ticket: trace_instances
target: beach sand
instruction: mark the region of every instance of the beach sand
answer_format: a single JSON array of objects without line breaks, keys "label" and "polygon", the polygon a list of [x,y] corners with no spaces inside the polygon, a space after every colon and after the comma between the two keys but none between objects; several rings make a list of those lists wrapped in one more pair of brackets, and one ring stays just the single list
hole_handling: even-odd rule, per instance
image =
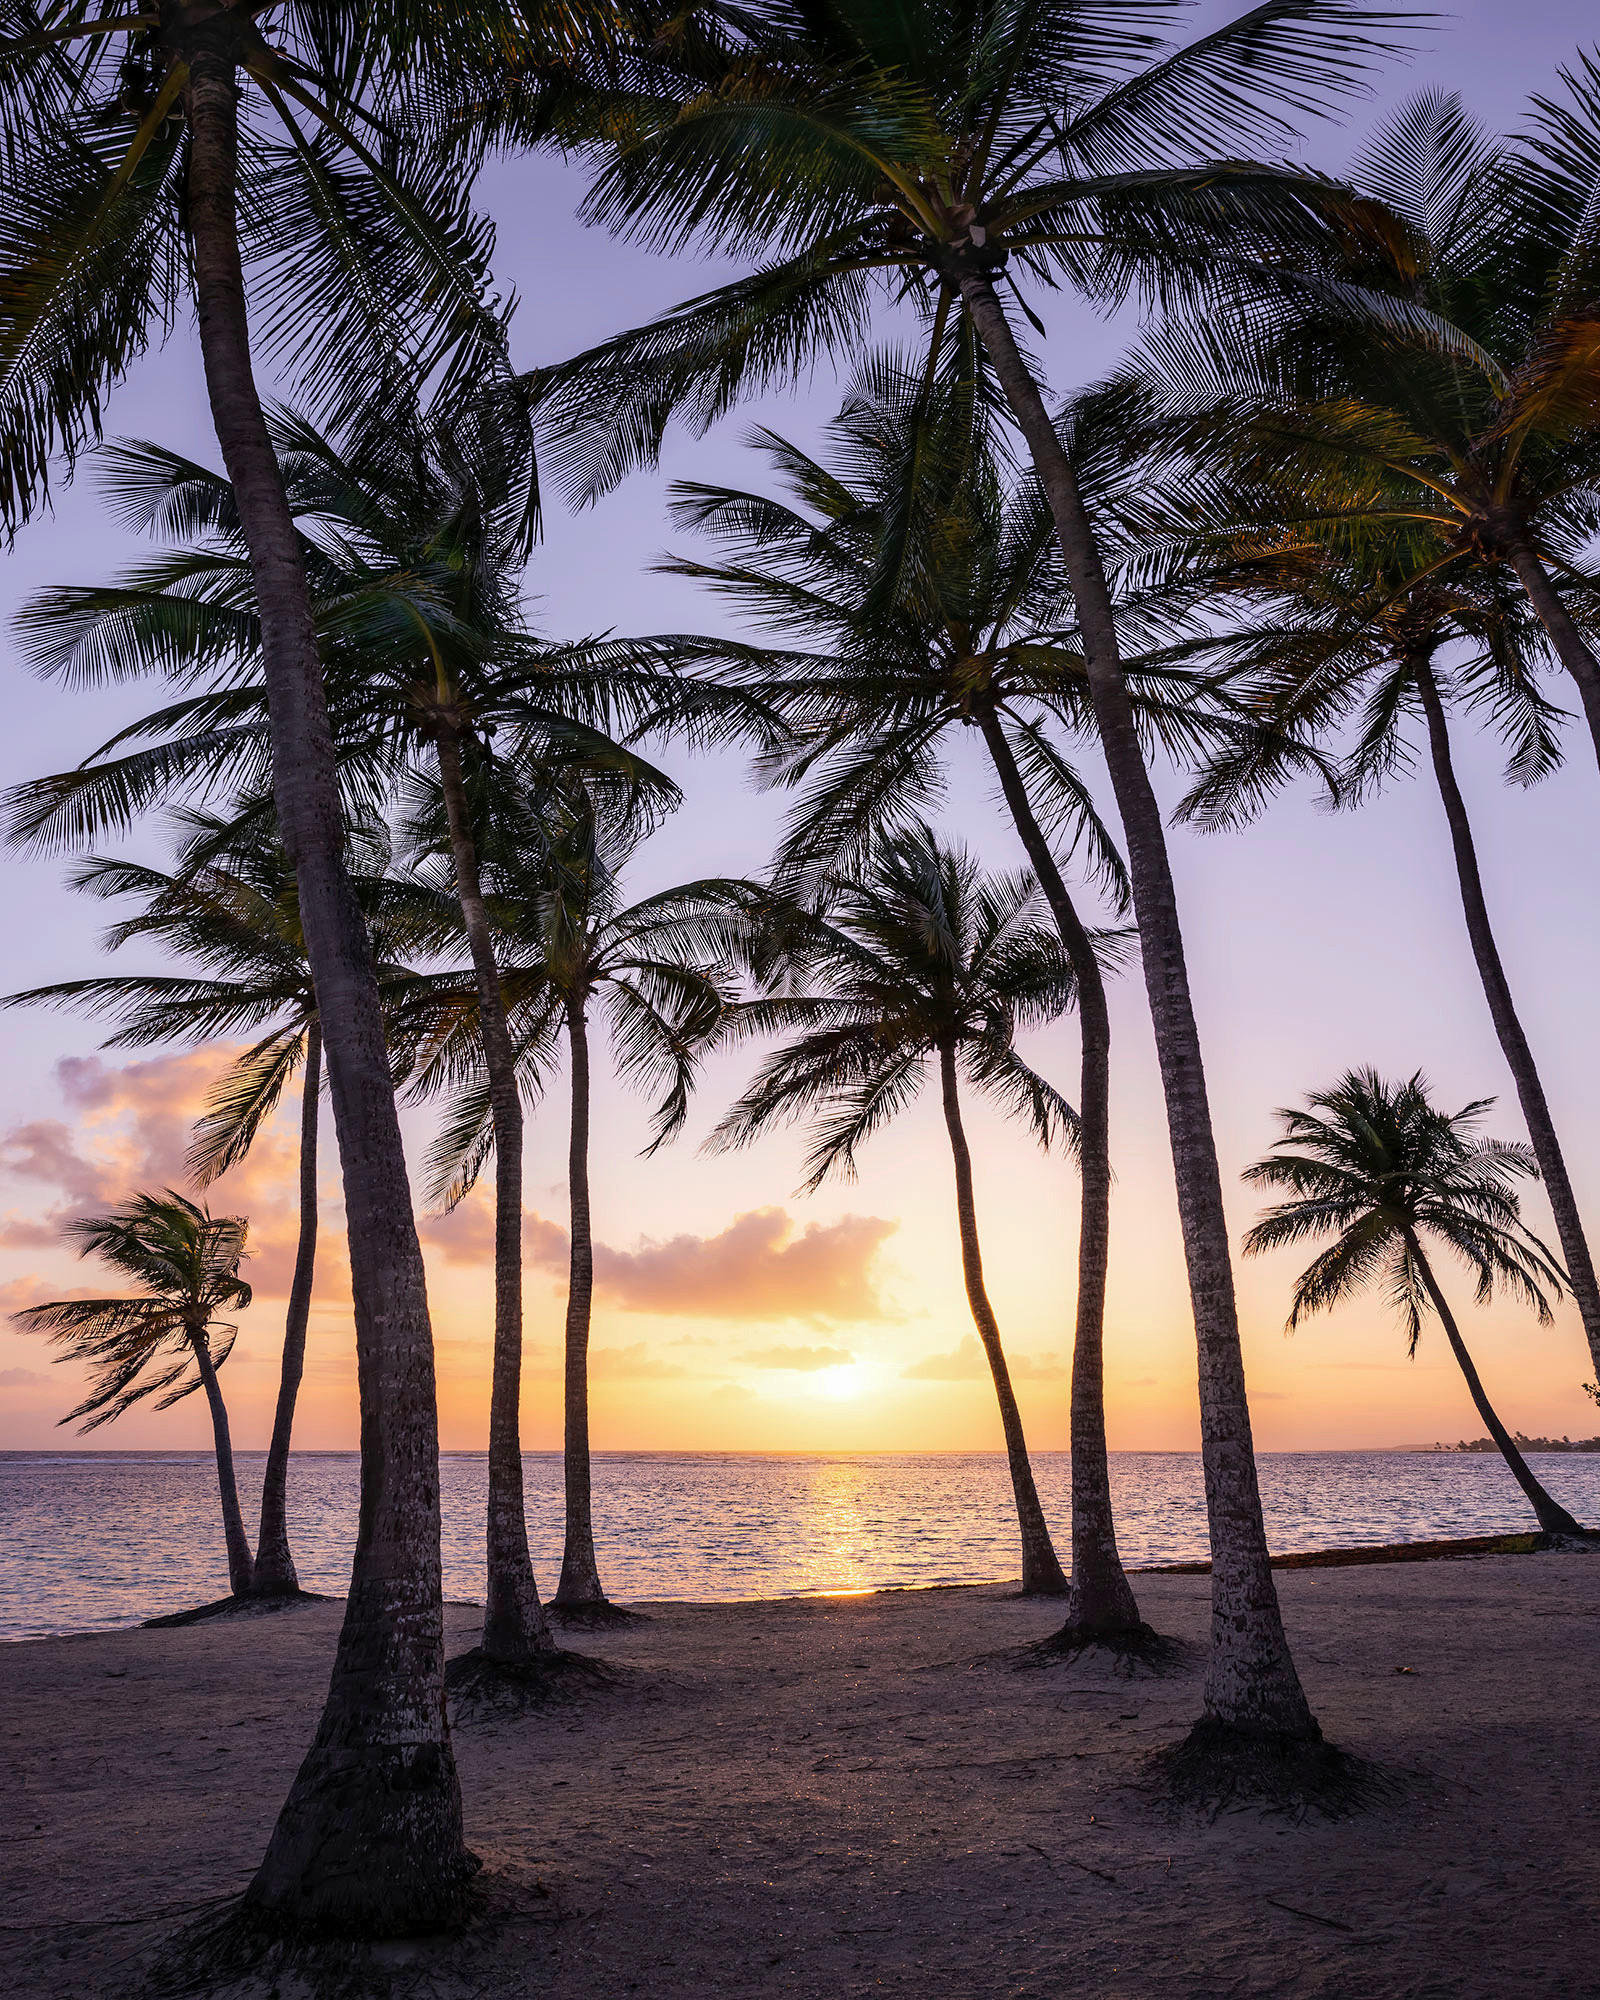
[{"label": "beach sand", "polygon": [[[995,1586],[729,1606],[651,1606],[648,1621],[570,1641],[628,1669],[619,1685],[552,1712],[462,1725],[456,1737],[471,1842],[485,1863],[487,1915],[466,1937],[387,1946],[364,1960],[372,1992],[456,2000],[915,1995],[944,2000],[1232,1996],[1525,2000],[1599,1992],[1600,1556],[1545,1554],[1284,1572],[1278,1580],[1300,1668],[1329,1738],[1407,1778],[1398,1799],[1348,1820],[1295,1822],[1255,1811],[1173,1818],[1147,1786],[1148,1753],[1180,1736],[1199,1708],[1200,1664],[1167,1679],[1127,1678],[1092,1660],[1025,1673],[980,1658],[1049,1633],[1057,1614]],[[258,1617],[1,1646],[0,1990],[13,2000],[135,1994],[150,1954],[195,1908],[244,1886],[318,1713],[340,1612],[331,1602]],[[1170,1573],[1138,1579],[1145,1613],[1163,1632],[1203,1639],[1208,1580]],[[293,1999],[316,1990],[298,1976],[215,1989]],[[452,1652],[473,1643],[474,1613],[450,1611]]]}]

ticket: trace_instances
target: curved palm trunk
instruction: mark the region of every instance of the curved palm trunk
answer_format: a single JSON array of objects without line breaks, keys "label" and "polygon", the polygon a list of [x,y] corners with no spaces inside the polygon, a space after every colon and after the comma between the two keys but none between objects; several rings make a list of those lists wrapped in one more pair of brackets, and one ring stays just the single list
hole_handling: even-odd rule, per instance
[{"label": "curved palm trunk", "polygon": [[965,1286],[974,1323],[989,1363],[999,1407],[1021,1537],[1023,1594],[1065,1596],[1068,1586],[1057,1557],[1036,1489],[1019,1410],[1002,1346],[998,1325],[986,1290],[977,1227],[971,1159],[960,1112],[954,1047],[946,1045],[939,1052],[943,1107],[954,1163],[959,1231]]},{"label": "curved palm trunk", "polygon": [[1320,1736],[1286,1642],[1266,1544],[1239,1335],[1227,1225],[1199,1041],[1187,979],[1183,942],[1162,817],[1146,767],[1121,669],[1110,593],[1075,476],[988,275],[969,265],[959,273],[960,289],[1047,496],[1078,605],[1092,702],[1126,837],[1137,924],[1163,1085],[1198,1349],[1202,1455],[1213,1561],[1211,1642],[1205,1685],[1206,1721],[1248,1735],[1314,1741]]},{"label": "curved palm trunk", "polygon": [[570,1225],[569,1291],[565,1336],[565,1405],[564,1466],[566,1517],[565,1544],[555,1607],[579,1609],[604,1605],[607,1600],[599,1579],[593,1533],[587,1361],[592,1307],[593,1261],[589,1182],[590,1064],[583,995],[568,1000],[567,1010],[571,1065],[571,1120],[569,1154]]},{"label": "curved palm trunk", "polygon": [[1111,1175],[1109,1139],[1110,1020],[1100,965],[1035,814],[998,715],[990,711],[979,722],[1007,804],[1051,910],[1076,980],[1081,1050],[1079,1119],[1080,1219],[1077,1298],[1070,1405],[1072,1568],[1066,1625],[1068,1635],[1098,1637],[1137,1629],[1143,1623],[1117,1547],[1110,1487],[1104,1404],[1103,1337],[1109,1242]]},{"label": "curved palm trunk", "polygon": [[487,1584],[481,1647],[486,1658],[517,1663],[554,1649],[554,1641],[537,1589],[528,1545],[520,1431],[520,1396],[523,1336],[522,1263],[523,1108],[497,964],[484,901],[463,776],[459,737],[452,728],[439,727],[435,740],[449,827],[457,889],[473,963],[496,1152],[495,1321],[488,1457]]},{"label": "curved palm trunk", "polygon": [[1415,1233],[1406,1232],[1407,1247],[1440,1320],[1478,1412],[1511,1471],[1535,1511],[1541,1530],[1547,1534],[1583,1536],[1583,1528],[1548,1492],[1533,1473],[1492,1406],[1428,1260]]},{"label": "curved palm trunk", "polygon": [[1577,1303],[1595,1369],[1600,1373],[1600,1284],[1539,1072],[1518,1015],[1489,919],[1470,822],[1454,771],[1446,715],[1432,671],[1426,662],[1417,662],[1415,673],[1427,725],[1433,767],[1449,826],[1468,933],[1496,1034],[1511,1073],[1553,1214],[1573,1296]]},{"label": "curved palm trunk", "polygon": [[286,1320],[277,1405],[264,1473],[252,1593],[257,1596],[294,1595],[300,1587],[287,1533],[286,1484],[296,1403],[302,1377],[318,1235],[318,1127],[322,1037],[315,1017],[307,1024],[303,1073],[299,1162],[299,1236]]},{"label": "curved palm trunk", "polygon": [[210,406],[247,541],[261,622],[278,824],[294,865],[329,1074],[348,1217],[361,1416],[361,1500],[350,1589],[326,1706],[245,1902],[277,1925],[376,1933],[412,1930],[455,1918],[476,1862],[464,1845],[460,1793],[444,1706],[437,1411],[432,1340],[425,1284],[369,942],[346,872],[334,752],[301,553],[253,377],[237,230],[238,139],[235,22],[226,11],[180,29],[190,69],[188,202],[199,331]]},{"label": "curved palm trunk", "polygon": [[1600,663],[1567,610],[1537,554],[1523,538],[1514,536],[1506,543],[1505,554],[1562,663],[1575,681],[1597,755],[1600,759]]},{"label": "curved palm trunk", "polygon": [[188,1335],[210,1411],[229,1570],[230,1592],[237,1598],[251,1594],[252,1559],[237,1489],[229,1423],[205,1329],[190,1328]]}]

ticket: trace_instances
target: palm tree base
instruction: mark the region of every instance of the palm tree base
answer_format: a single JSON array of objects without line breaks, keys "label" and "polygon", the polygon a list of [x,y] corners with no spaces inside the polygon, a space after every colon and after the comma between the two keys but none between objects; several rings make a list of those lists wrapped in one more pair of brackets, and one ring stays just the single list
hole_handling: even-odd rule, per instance
[{"label": "palm tree base", "polygon": [[615,1604],[604,1598],[563,1601],[559,1593],[546,1607],[550,1615],[566,1626],[578,1629],[600,1629],[648,1621],[647,1615]]},{"label": "palm tree base", "polygon": [[223,1617],[262,1615],[289,1608],[294,1605],[332,1602],[327,1595],[305,1591],[297,1587],[292,1590],[263,1594],[253,1591],[244,1595],[232,1595],[181,1611],[141,1621],[141,1629],[160,1629],[184,1627]]},{"label": "palm tree base", "polygon": [[1400,1791],[1400,1781],[1392,1774],[1325,1741],[1313,1723],[1309,1736],[1253,1730],[1202,1716],[1182,1742],[1155,1753],[1150,1770],[1167,1802],[1175,1808],[1197,1808],[1213,1821],[1222,1812],[1250,1808],[1333,1819],[1347,1817],[1394,1799]]},{"label": "palm tree base", "polygon": [[1120,1626],[1093,1625],[1069,1621],[1045,1638],[1013,1652],[1009,1658],[1018,1671],[1072,1663],[1089,1654],[1107,1655],[1119,1671],[1129,1675],[1167,1676],[1190,1668],[1197,1657],[1195,1648],[1184,1641],[1164,1635],[1142,1621]]},{"label": "palm tree base", "polygon": [[582,1699],[585,1694],[616,1685],[622,1676],[605,1661],[557,1646],[517,1659],[492,1658],[480,1647],[449,1660],[445,1670],[445,1688],[455,1721],[479,1720],[488,1716],[536,1710]]}]

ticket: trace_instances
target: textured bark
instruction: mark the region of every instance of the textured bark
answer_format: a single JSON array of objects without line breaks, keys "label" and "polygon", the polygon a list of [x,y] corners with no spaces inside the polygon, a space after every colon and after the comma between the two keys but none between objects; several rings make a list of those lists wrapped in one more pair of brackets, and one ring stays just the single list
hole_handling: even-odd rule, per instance
[{"label": "textured bark", "polygon": [[563,1561],[554,1605],[563,1609],[604,1605],[607,1601],[599,1579],[593,1532],[587,1365],[593,1290],[593,1257],[589,1178],[590,1068],[584,997],[581,993],[570,998],[567,1008],[571,1069],[571,1120],[569,1154],[570,1227],[569,1291],[565,1335],[565,1407],[564,1466],[566,1521]]},{"label": "textured bark", "polygon": [[211,1416],[231,1592],[237,1598],[249,1595],[253,1564],[237,1489],[229,1422],[204,1326],[189,1330],[189,1337]]},{"label": "textured bark", "polygon": [[1559,657],[1576,684],[1597,756],[1600,760],[1600,663],[1566,608],[1536,553],[1524,539],[1513,535],[1506,544],[1506,556]]},{"label": "textured bark", "polygon": [[953,1156],[963,1274],[971,1314],[991,1370],[998,1403],[1021,1539],[1023,1593],[1033,1595],[1065,1596],[1068,1586],[1057,1557],[1036,1488],[1020,1414],[1003,1349],[998,1324],[984,1282],[976,1216],[971,1158],[960,1111],[956,1061],[953,1047],[946,1045],[939,1052],[943,1108]]},{"label": "textured bark", "polygon": [[1109,1133],[1110,1021],[1104,982],[1098,960],[1032,806],[998,715],[988,710],[979,722],[1010,813],[1049,905],[1075,976],[1080,1034],[1079,1148],[1080,1202],[1077,1299],[1070,1405],[1072,1563],[1066,1627],[1073,1635],[1104,1635],[1140,1628],[1142,1620],[1116,1544],[1105,1423],[1103,1365],[1104,1314],[1109,1250],[1111,1172]]},{"label": "textured bark", "polygon": [[481,1647],[486,1659],[517,1663],[554,1649],[554,1640],[537,1590],[527,1538],[520,1424],[523,1331],[522,1264],[523,1108],[470,820],[458,736],[449,725],[441,725],[435,739],[451,840],[455,879],[477,984],[481,1038],[489,1087],[496,1160],[495,1319],[489,1437],[486,1555],[487,1583]]},{"label": "textured bark", "polygon": [[1454,770],[1446,715],[1432,671],[1426,662],[1417,662],[1415,674],[1427,725],[1433,768],[1449,826],[1467,930],[1495,1031],[1513,1079],[1553,1215],[1574,1299],[1577,1304],[1595,1369],[1600,1377],[1600,1284],[1541,1078],[1515,1006],[1490,921],[1470,823]]},{"label": "textured bark", "polygon": [[1407,1231],[1407,1246],[1447,1337],[1481,1419],[1535,1511],[1541,1530],[1548,1534],[1582,1536],[1582,1527],[1545,1489],[1530,1468],[1492,1406],[1430,1264],[1415,1233]]},{"label": "textured bark", "polygon": [[321,1034],[315,1017],[307,1024],[304,1056],[299,1157],[299,1229],[296,1259],[287,1311],[275,1418],[264,1470],[256,1555],[251,1588],[255,1596],[293,1595],[300,1587],[287,1532],[286,1486],[295,1411],[303,1371],[318,1231],[318,1125],[321,1072]]},{"label": "textured bark", "polygon": [[1093,708],[1125,833],[1141,951],[1162,1079],[1197,1341],[1203,1466],[1213,1562],[1211,1640],[1205,1687],[1206,1718],[1235,1731],[1311,1741],[1320,1735],[1287,1647],[1266,1544],[1240,1344],[1227,1225],[1205,1081],[1162,817],[1148,774],[1121,668],[1111,598],[1075,475],[988,275],[968,265],[959,274],[960,289],[1047,496],[1077,602]]},{"label": "textured bark", "polygon": [[445,1717],[436,1391],[426,1291],[369,943],[346,873],[334,753],[305,574],[251,366],[236,209],[238,132],[233,23],[222,14],[186,31],[181,48],[190,64],[188,202],[198,323],[210,407],[248,546],[261,623],[278,827],[294,866],[329,1075],[348,1220],[361,1419],[361,1494],[353,1572],[328,1698],[313,1742],[292,1786],[245,1904],[260,1918],[287,1927],[379,1933],[423,1929],[458,1916],[475,1862],[464,1845],[459,1786]]}]

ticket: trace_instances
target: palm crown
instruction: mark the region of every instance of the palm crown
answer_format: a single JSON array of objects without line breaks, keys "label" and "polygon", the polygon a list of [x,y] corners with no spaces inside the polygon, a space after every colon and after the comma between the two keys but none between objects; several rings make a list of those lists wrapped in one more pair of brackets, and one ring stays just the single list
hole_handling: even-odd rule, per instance
[{"label": "palm crown", "polygon": [[1306,1107],[1279,1110],[1283,1133],[1272,1154],[1246,1171],[1247,1183],[1288,1195],[1249,1231],[1244,1248],[1251,1255],[1331,1234],[1336,1238],[1297,1279],[1288,1325],[1338,1303],[1369,1282],[1381,1283],[1404,1323],[1414,1352],[1431,1299],[1419,1266],[1418,1238],[1427,1235],[1445,1244],[1471,1271],[1480,1303],[1503,1285],[1549,1322],[1549,1297],[1563,1289],[1563,1274],[1549,1252],[1522,1223],[1514,1181],[1538,1175],[1527,1146],[1475,1136],[1492,1099],[1474,1100],[1452,1115],[1435,1109],[1420,1071],[1401,1084],[1389,1084],[1373,1070],[1350,1071],[1333,1089],[1309,1095]]},{"label": "palm crown", "polygon": [[163,1194],[139,1193],[108,1215],[78,1219],[66,1227],[83,1256],[95,1255],[141,1289],[132,1297],[72,1299],[41,1304],[13,1315],[22,1330],[44,1334],[90,1367],[90,1392],[62,1421],[82,1419],[85,1432],[109,1423],[141,1399],[155,1394],[162,1410],[203,1387],[194,1343],[206,1341],[212,1366],[220,1366],[232,1349],[238,1328],[220,1317],[251,1305],[251,1287],[238,1276],[246,1241],[246,1223],[240,1218],[212,1216],[206,1208],[170,1189]]},{"label": "palm crown", "polygon": [[927,827],[915,827],[882,844],[863,880],[835,882],[822,914],[790,913],[779,939],[777,961],[810,992],[768,995],[742,1004],[733,1021],[742,1033],[789,1033],[792,1038],[763,1062],[753,1083],[715,1129],[714,1145],[747,1145],[772,1125],[813,1116],[816,1130],[805,1160],[805,1189],[811,1192],[834,1170],[853,1173],[859,1147],[915,1097],[932,1059],[948,1051],[972,1085],[1030,1124],[1041,1146],[1076,1133],[1076,1111],[1016,1050],[1018,1030],[1050,1022],[1073,1005],[1073,971],[1029,873],[985,877],[968,851],[943,845]]}]

